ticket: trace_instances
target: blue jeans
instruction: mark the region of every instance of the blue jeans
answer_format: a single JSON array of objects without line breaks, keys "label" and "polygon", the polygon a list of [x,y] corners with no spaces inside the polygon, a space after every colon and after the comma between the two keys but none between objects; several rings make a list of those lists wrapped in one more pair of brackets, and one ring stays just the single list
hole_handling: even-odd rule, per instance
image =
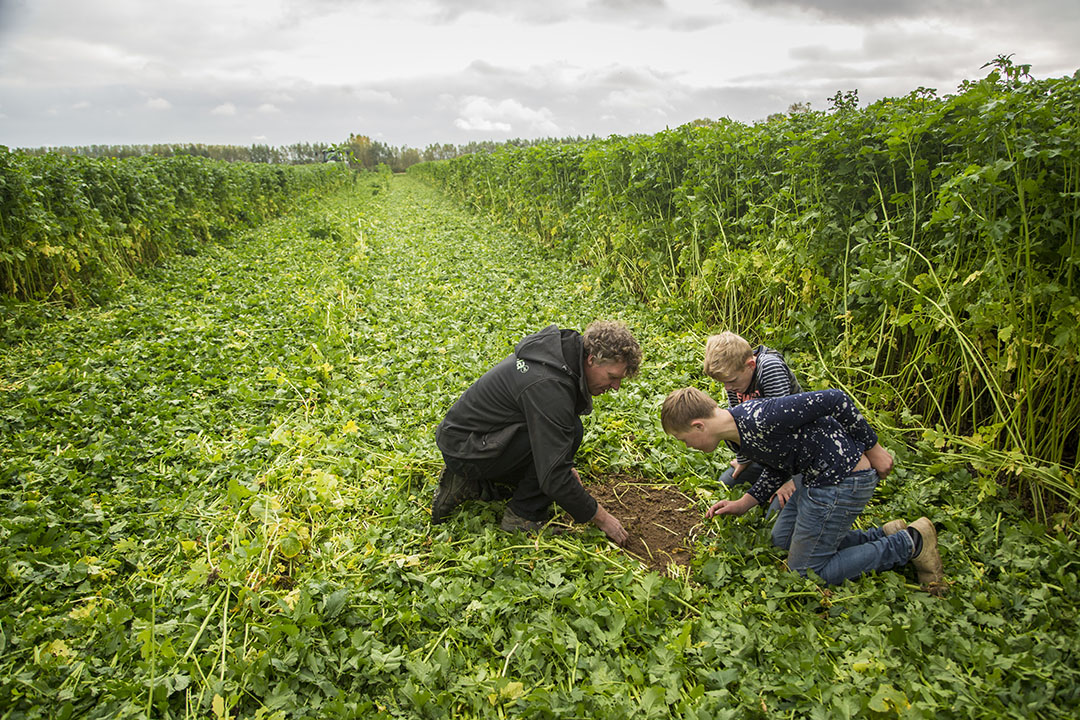
[{"label": "blue jeans", "polygon": [[907,564],[914,553],[914,543],[908,532],[900,532],[887,537],[880,527],[854,531],[851,526],[870,500],[878,483],[878,475],[874,469],[854,473],[834,486],[807,488],[797,479],[795,492],[781,511],[772,531],[772,541],[775,546],[788,551],[788,568],[805,576],[807,570],[814,570],[827,584],[838,584],[866,573],[890,569]]}]

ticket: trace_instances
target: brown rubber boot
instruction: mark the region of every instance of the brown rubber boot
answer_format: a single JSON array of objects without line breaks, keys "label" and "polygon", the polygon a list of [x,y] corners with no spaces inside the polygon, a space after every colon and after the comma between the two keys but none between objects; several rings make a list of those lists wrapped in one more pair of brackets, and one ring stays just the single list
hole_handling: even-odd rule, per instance
[{"label": "brown rubber boot", "polygon": [[922,517],[910,524],[910,527],[918,531],[922,539],[922,547],[918,555],[912,557],[911,562],[915,565],[920,583],[933,594],[941,594],[945,586],[944,581],[943,566],[938,549],[937,534],[932,522],[927,517]]},{"label": "brown rubber boot", "polygon": [[883,531],[886,536],[890,536],[904,530],[908,527],[908,523],[902,519],[895,519],[881,526]]}]

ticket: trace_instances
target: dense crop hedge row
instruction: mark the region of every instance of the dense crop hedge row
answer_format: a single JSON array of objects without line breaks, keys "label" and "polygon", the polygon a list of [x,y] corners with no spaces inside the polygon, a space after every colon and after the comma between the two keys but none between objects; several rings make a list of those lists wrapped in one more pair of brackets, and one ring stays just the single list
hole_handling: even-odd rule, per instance
[{"label": "dense crop hedge row", "polygon": [[237,227],[251,226],[275,214],[299,194],[314,188],[325,190],[350,178],[349,172],[338,165],[285,167],[215,161],[188,156],[94,159],[56,154],[33,155],[0,147],[0,296],[23,299],[53,297],[76,302],[114,285],[138,266],[177,252],[191,253],[200,243],[225,236]]},{"label": "dense crop hedge row", "polygon": [[1080,303],[1077,276],[1080,271],[1080,75],[1033,82],[1024,69],[1000,58],[990,76],[944,98],[924,89],[858,109],[852,95],[835,97],[831,112],[798,113],[752,126],[729,121],[679,128],[652,136],[618,137],[570,145],[550,145],[471,156],[415,168],[476,208],[490,212],[606,270],[610,277],[650,302],[670,302],[710,329],[727,328],[786,349],[801,365],[818,367],[823,382],[845,386],[877,411],[881,420],[938,446],[946,456],[984,471],[982,491],[993,492],[1002,474],[1032,489],[1037,513],[1061,509],[1077,514],[1076,457],[1080,419]]}]

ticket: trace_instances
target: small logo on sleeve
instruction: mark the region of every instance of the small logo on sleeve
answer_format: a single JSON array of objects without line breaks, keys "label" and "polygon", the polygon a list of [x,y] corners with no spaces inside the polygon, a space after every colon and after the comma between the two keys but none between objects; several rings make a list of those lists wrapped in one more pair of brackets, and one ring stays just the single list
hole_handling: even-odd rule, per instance
[{"label": "small logo on sleeve", "polygon": [[529,372],[529,367],[523,359],[518,359],[516,363],[516,367],[519,372],[523,374]]}]

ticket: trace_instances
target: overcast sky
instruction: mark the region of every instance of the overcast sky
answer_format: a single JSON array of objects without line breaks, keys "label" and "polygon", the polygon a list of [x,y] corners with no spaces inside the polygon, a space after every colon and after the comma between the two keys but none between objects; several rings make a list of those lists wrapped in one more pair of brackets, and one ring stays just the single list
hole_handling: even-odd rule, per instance
[{"label": "overcast sky", "polygon": [[1038,78],[1072,75],[1080,66],[1080,0],[493,0],[0,0],[0,144],[11,147],[178,142],[237,145],[343,141],[353,132],[396,146],[523,138],[652,133],[697,119],[726,117],[752,123],[801,101],[822,110],[836,91],[858,90],[860,104],[926,87],[952,95],[963,80],[986,76],[981,66],[1001,54],[1012,54]]}]

